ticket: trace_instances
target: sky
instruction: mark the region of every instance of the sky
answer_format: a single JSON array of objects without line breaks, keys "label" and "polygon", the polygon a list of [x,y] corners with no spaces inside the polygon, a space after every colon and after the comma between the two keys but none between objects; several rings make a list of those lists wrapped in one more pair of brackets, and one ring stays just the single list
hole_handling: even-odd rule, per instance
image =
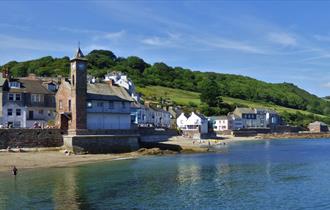
[{"label": "sky", "polygon": [[117,56],[125,57],[133,55],[141,57],[148,63],[163,62],[171,66],[179,66],[193,70],[237,74],[251,77],[268,82],[275,83],[287,82],[295,84],[318,96],[330,95],[330,2],[324,1],[199,1],[192,0],[188,1],[161,0],[150,1],[89,1],[85,0],[66,1],[62,0],[54,1],[6,1],[0,0],[0,66],[12,60],[23,61],[50,55],[55,57],[72,56],[76,49],[79,41],[82,49],[85,54],[94,49],[105,49],[113,51]]}]

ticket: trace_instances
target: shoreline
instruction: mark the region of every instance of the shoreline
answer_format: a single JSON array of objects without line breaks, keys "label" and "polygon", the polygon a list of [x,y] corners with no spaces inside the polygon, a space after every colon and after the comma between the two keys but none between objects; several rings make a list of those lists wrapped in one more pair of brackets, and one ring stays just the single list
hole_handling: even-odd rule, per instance
[{"label": "shoreline", "polygon": [[[12,166],[16,166],[19,170],[19,172],[27,170],[32,170],[38,168],[45,168],[68,167],[83,165],[93,163],[109,161],[125,160],[136,159],[145,156],[156,156],[174,154],[201,153],[214,152],[218,150],[209,149],[215,146],[225,147],[225,144],[253,141],[274,140],[291,140],[295,138],[300,139],[311,139],[296,135],[291,138],[281,138],[277,135],[269,136],[267,139],[266,135],[259,136],[249,137],[233,137],[231,136],[220,139],[193,140],[184,138],[180,136],[172,137],[169,141],[158,143],[164,146],[165,144],[165,148],[154,148],[156,147],[148,148],[141,148],[140,150],[128,153],[112,154],[103,154],[65,155],[63,150],[59,150],[62,148],[23,148],[20,153],[17,149],[12,152],[0,151],[0,174],[7,172],[10,174]],[[179,150],[173,149],[170,147],[180,148]],[[322,136],[325,138],[329,136]],[[319,138],[315,136],[314,138]],[[210,148],[209,146],[210,141]]]}]

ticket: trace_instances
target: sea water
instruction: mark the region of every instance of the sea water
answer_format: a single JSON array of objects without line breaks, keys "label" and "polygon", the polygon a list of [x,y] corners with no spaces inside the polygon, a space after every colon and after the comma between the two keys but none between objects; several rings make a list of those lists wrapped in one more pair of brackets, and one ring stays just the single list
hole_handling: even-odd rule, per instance
[{"label": "sea water", "polygon": [[172,156],[147,157],[131,160],[124,160],[91,164],[74,167],[27,170],[21,171],[16,178],[8,174],[1,174],[0,179],[0,209],[162,209],[330,209],[330,140],[315,140],[269,140],[238,143],[223,146],[217,153],[172,155]]}]

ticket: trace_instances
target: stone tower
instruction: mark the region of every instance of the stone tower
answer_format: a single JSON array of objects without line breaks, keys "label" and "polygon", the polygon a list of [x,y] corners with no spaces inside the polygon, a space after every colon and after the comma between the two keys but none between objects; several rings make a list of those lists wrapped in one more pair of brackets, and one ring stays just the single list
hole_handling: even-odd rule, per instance
[{"label": "stone tower", "polygon": [[71,69],[70,73],[71,87],[71,101],[69,98],[68,103],[69,111],[71,111],[71,122],[69,126],[69,133],[76,134],[83,132],[83,130],[87,129],[87,115],[86,111],[87,87],[87,59],[85,59],[83,53],[79,47],[73,59],[71,59]]}]

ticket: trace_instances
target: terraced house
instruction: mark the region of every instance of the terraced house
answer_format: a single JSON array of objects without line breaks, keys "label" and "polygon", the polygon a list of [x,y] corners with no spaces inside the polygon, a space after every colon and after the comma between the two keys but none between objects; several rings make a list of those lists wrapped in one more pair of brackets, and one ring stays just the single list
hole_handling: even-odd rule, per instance
[{"label": "terraced house", "polygon": [[39,78],[32,74],[27,77],[19,78],[11,78],[8,73],[3,75],[5,82],[3,87],[2,108],[2,124],[4,127],[25,128],[31,128],[37,124],[41,126],[46,126],[50,121],[54,120],[55,116],[55,99],[56,83],[51,81],[45,81]]}]

